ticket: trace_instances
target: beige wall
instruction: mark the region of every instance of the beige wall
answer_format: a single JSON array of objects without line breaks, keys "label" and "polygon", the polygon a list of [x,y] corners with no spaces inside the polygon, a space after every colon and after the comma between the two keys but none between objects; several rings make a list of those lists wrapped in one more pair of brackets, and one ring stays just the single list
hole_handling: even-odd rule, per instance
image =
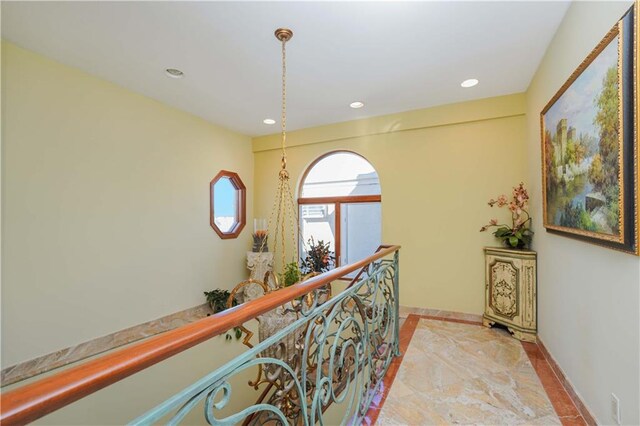
[{"label": "beige wall", "polygon": [[[38,420],[33,424],[46,425],[77,425],[81,426],[94,425],[98,426],[127,424],[155,406],[204,377],[222,365],[245,352],[246,348],[240,341],[226,341],[224,336],[218,336],[163,361],[44,417]],[[241,372],[229,379],[233,391],[228,406],[215,413],[219,418],[237,413],[255,402],[259,394],[247,385],[249,380],[255,380],[258,369],[254,367]],[[203,401],[191,410],[181,425],[205,425]],[[3,392],[31,382],[31,379],[2,389]],[[246,324],[250,330],[257,333],[256,321]],[[58,371],[54,371],[36,378],[42,378]],[[168,417],[158,424],[165,424]],[[176,414],[174,410],[170,415]]]},{"label": "beige wall", "polygon": [[[514,95],[308,129],[288,134],[288,164],[296,190],[303,172],[314,159],[330,150],[345,149],[355,151],[368,159],[379,173],[382,189],[383,243],[401,244],[401,305],[427,307],[478,314],[482,312],[484,275],[482,246],[497,244],[492,235],[477,232],[492,216],[504,216],[505,212],[492,211],[485,202],[501,192],[509,192],[512,186],[526,178],[524,95]],[[279,162],[278,139],[276,135],[254,139],[255,163],[255,194],[254,203],[256,216],[268,217],[275,192]]]},{"label": "beige wall", "polygon": [[574,2],[552,42],[527,92],[528,157],[529,181],[533,189],[533,213],[535,230],[534,247],[539,253],[539,282],[538,295],[539,335],[599,422],[603,424],[613,424],[610,407],[611,392],[620,397],[623,424],[640,424],[640,418],[640,299],[640,260],[632,255],[621,253],[545,232],[542,226],[540,147],[539,112],[604,35],[629,7],[630,2]]},{"label": "beige wall", "polygon": [[245,252],[250,248],[251,226],[246,227],[238,239],[221,240],[209,225],[209,182],[221,168],[238,172],[248,188],[248,218],[252,218],[253,163],[250,138],[211,125],[205,121],[10,44],[2,44],[2,363],[3,367],[203,303],[203,291],[217,287],[230,288],[246,276],[244,264]]},{"label": "beige wall", "polygon": [[[239,172],[248,188],[248,218],[269,216],[279,162],[278,135],[253,139],[253,161],[249,138],[225,130],[104,81],[5,43],[2,49],[2,363],[3,367],[201,303],[203,290],[218,287],[228,288],[245,275],[243,257],[250,244],[250,224],[237,240],[220,241],[208,224],[208,182],[221,167]],[[369,159],[380,175],[383,200],[383,242],[401,244],[401,304],[481,314],[483,302],[483,245],[496,245],[494,237],[477,231],[490,217],[506,215],[485,205],[487,200],[522,180],[531,188],[535,235],[534,247],[539,253],[538,303],[540,336],[600,423],[610,424],[610,393],[621,399],[623,423],[640,424],[640,259],[545,232],[542,226],[539,129],[539,111],[626,8],[629,2],[577,2],[572,5],[526,93],[307,129],[289,133],[289,166],[296,189],[303,170],[322,153],[338,149],[354,150]],[[221,339],[198,348],[134,380],[102,392],[50,419],[50,423],[80,422],[100,407],[116,407],[118,395],[155,390],[153,402],[194,379],[218,363],[202,364]],[[119,405],[123,409],[112,422],[130,418],[136,406]],[[194,365],[194,376],[185,377],[183,364]],[[218,362],[235,351],[215,351]],[[168,377],[169,383],[150,382],[150,377]],[[106,421],[107,410],[94,419]]]}]

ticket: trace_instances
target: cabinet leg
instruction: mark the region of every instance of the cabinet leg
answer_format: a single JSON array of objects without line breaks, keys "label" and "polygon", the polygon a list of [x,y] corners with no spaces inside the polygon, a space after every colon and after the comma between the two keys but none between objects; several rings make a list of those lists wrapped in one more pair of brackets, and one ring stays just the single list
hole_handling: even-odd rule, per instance
[{"label": "cabinet leg", "polygon": [[490,328],[495,324],[495,321],[492,321],[484,317],[483,318],[483,326]]}]

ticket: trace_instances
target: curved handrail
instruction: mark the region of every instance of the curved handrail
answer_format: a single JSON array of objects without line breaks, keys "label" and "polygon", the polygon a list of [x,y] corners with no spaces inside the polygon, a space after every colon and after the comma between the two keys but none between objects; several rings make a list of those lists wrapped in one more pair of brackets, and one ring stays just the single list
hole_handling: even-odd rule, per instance
[{"label": "curved handrail", "polygon": [[388,246],[368,257],[352,264],[343,266],[265,296],[172,330],[108,354],[0,395],[0,423],[5,426],[31,422],[159,362],[229,330],[346,275],[399,250],[400,246]]}]

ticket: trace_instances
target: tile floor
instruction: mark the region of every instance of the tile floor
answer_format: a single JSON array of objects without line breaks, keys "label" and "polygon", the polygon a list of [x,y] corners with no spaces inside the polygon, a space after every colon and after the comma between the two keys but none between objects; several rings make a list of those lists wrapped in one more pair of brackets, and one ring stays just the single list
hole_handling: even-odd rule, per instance
[{"label": "tile floor", "polygon": [[393,362],[385,378],[381,391],[369,411],[364,424],[395,425],[470,424],[516,424],[562,425],[586,424],[562,387],[536,344],[522,344],[502,329],[488,329],[470,321],[460,320],[438,320],[423,316],[409,315],[402,324],[400,339],[402,355]]}]

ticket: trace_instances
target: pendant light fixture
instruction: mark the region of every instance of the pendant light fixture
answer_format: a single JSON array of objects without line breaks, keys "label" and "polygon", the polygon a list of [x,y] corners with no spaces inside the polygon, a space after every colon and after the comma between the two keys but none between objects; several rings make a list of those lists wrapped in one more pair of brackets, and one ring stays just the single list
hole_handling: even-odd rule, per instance
[{"label": "pendant light fixture", "polygon": [[291,262],[298,262],[298,241],[297,237],[299,230],[297,209],[294,201],[293,194],[290,184],[290,177],[287,167],[286,138],[286,43],[293,37],[293,32],[286,28],[280,28],[275,31],[275,37],[281,42],[282,68],[281,127],[281,156],[280,169],[278,175],[278,185],[268,227],[272,236],[271,241],[273,245],[272,252],[280,252],[281,271],[284,271],[287,264],[287,236],[290,235],[291,249]]}]

